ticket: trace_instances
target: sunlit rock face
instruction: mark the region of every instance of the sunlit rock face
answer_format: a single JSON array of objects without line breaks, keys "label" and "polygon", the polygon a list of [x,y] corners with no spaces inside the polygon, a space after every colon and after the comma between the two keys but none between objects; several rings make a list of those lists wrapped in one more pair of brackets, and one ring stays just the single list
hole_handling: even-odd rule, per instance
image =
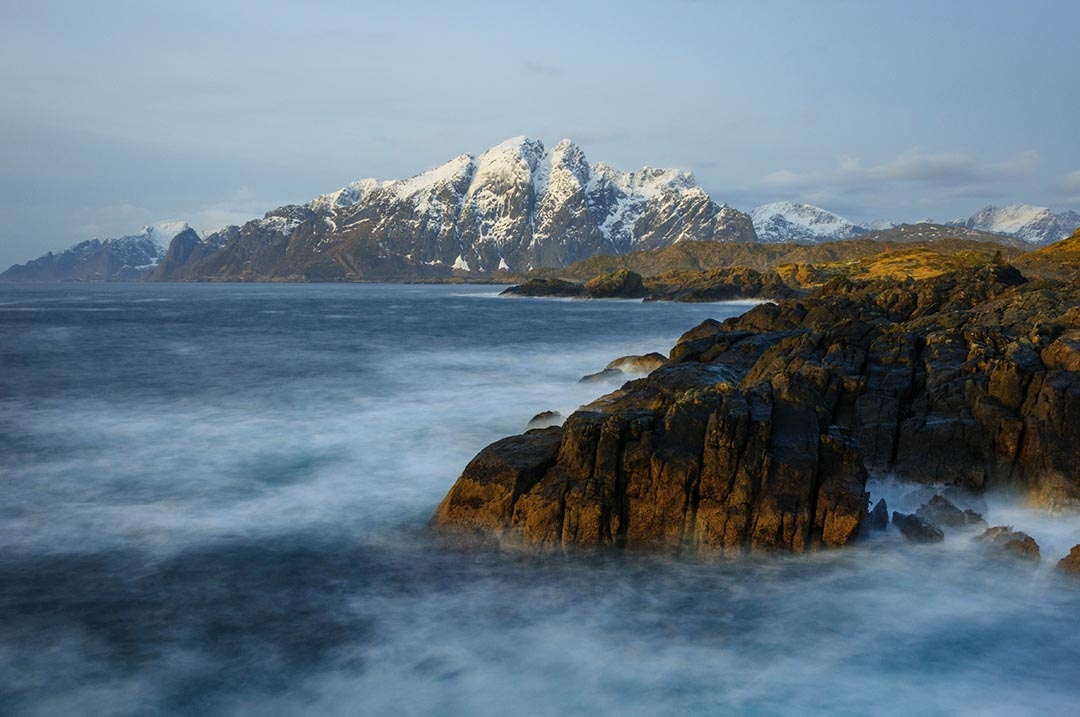
[{"label": "sunlit rock face", "polygon": [[1030,281],[1012,266],[995,264],[915,282],[835,280],[807,298],[760,305],[739,318],[706,322],[687,333],[671,351],[669,364],[572,414],[563,425],[491,445],[468,466],[436,512],[435,525],[450,532],[465,529],[526,546],[589,545],[682,547],[710,553],[781,549],[798,552],[848,543],[856,537],[868,503],[864,488],[868,475],[894,475],[907,481],[951,484],[978,491],[999,486],[1024,492],[1044,506],[1063,507],[1080,505],[1080,444],[1073,429],[1080,417],[1080,315],[1073,309],[1080,299],[1075,282]]}]

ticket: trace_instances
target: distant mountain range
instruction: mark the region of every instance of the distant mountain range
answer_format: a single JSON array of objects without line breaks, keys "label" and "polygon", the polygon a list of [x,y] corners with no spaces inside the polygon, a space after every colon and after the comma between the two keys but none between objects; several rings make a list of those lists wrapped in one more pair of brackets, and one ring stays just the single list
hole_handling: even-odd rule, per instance
[{"label": "distant mountain range", "polygon": [[853,223],[838,215],[815,206],[793,202],[776,202],[757,207],[750,213],[759,241],[770,243],[794,242],[799,243],[817,243],[851,238],[867,233],[871,229]]},{"label": "distant mountain range", "polygon": [[[852,238],[874,231],[887,230],[899,225],[883,220],[877,220],[864,224],[857,224],[829,211],[811,205],[792,202],[777,202],[757,207],[750,212],[759,241],[774,243],[790,242],[805,243],[817,243]],[[1032,245],[1045,245],[1067,237],[1080,225],[1080,214],[1071,210],[1054,214],[1047,208],[1021,204],[1004,207],[988,206],[978,211],[969,218],[938,224],[929,219],[905,226],[916,227],[922,224],[963,228],[1010,237]]]},{"label": "distant mountain range", "polygon": [[1043,245],[1055,242],[1070,236],[1076,228],[1080,227],[1080,214],[1074,211],[1066,211],[1055,214],[1045,207],[1040,207],[1024,204],[1015,204],[1005,207],[986,206],[965,220],[957,220],[954,224],[978,230],[1002,234],[1019,238],[1031,244]]},{"label": "distant mountain range", "polygon": [[164,257],[173,239],[181,235],[198,239],[196,232],[186,222],[166,222],[143,227],[138,233],[104,240],[94,239],[81,242],[58,254],[50,252],[25,264],[13,266],[0,274],[0,281],[130,281],[144,278]]},{"label": "distant mountain range", "polygon": [[590,164],[581,149],[568,139],[548,149],[540,142],[519,136],[477,155],[465,154],[406,180],[360,180],[303,204],[283,206],[240,226],[230,226],[203,237],[183,221],[146,226],[139,233],[113,239],[84,241],[59,254],[51,253],[1,273],[2,281],[100,281],[149,280],[303,281],[400,280],[517,274],[540,268],[560,268],[594,256],[621,256],[630,252],[666,248],[685,241],[815,244],[870,235],[888,241],[908,241],[935,235],[985,240],[988,231],[1005,243],[1045,244],[1069,235],[1080,223],[1080,214],[1024,205],[984,208],[971,217],[945,226],[934,224],[898,225],[882,220],[860,225],[819,207],[793,202],[777,202],[756,207],[749,215],[713,201],[687,171],[648,168],[625,173],[603,163]]}]

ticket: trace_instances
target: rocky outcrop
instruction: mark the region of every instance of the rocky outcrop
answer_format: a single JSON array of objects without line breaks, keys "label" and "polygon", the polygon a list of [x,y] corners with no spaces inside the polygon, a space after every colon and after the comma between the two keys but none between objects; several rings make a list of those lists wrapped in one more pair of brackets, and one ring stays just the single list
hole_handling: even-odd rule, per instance
[{"label": "rocky outcrop", "polygon": [[[918,482],[943,483],[978,492],[993,486],[1012,488],[1052,506],[1077,505],[1080,500],[1080,444],[1073,430],[1080,418],[1080,378],[1075,371],[1074,342],[1080,340],[1079,291],[1073,284],[1029,281],[1010,265],[992,264],[919,281],[858,282],[837,278],[810,296],[757,306],[740,317],[721,322],[707,321],[685,334],[671,351],[669,364],[572,414],[556,433],[530,434],[500,445],[500,451],[533,451],[534,441],[548,447],[529,470],[535,481],[506,483],[501,490],[507,501],[485,524],[501,540],[528,545],[680,546],[707,552],[784,549],[798,552],[853,540],[868,506],[864,488],[868,473]],[[454,516],[477,500],[475,469],[468,467],[436,513],[435,525],[451,532],[463,523]]]},{"label": "rocky outcrop", "polygon": [[927,520],[917,515],[912,515],[893,512],[892,523],[908,541],[916,543],[935,543],[944,541],[944,535],[941,529]]},{"label": "rocky outcrop", "polygon": [[696,272],[667,272],[661,275],[644,278],[635,272],[623,269],[599,275],[582,284],[556,278],[532,278],[521,284],[507,288],[502,294],[540,297],[603,298],[643,299],[651,301],[706,302],[754,298],[780,298],[794,296],[798,291],[796,282],[786,283],[776,271],[761,272],[740,267]]},{"label": "rocky outcrop", "polygon": [[667,356],[654,352],[642,355],[630,355],[617,358],[607,364],[606,369],[618,370],[628,375],[644,376],[659,368],[667,363]]},{"label": "rocky outcrop", "polygon": [[529,430],[560,425],[563,420],[563,416],[559,411],[547,410],[534,415],[527,424],[526,430]]},{"label": "rocky outcrop", "polygon": [[625,269],[621,269],[612,273],[598,276],[587,282],[583,287],[583,294],[591,298],[611,298],[632,299],[643,298],[649,294],[642,282],[642,277],[638,274]]},{"label": "rocky outcrop", "polygon": [[970,509],[962,510],[944,496],[936,495],[917,510],[916,515],[934,525],[944,528],[987,527],[981,515]]},{"label": "rocky outcrop", "polygon": [[844,544],[854,535],[866,510],[865,474],[847,437],[809,424],[798,397],[804,386],[787,385],[742,391],[732,382],[733,374],[721,367],[700,364],[661,367],[645,378],[571,415],[562,427],[503,440],[487,448],[470,464],[437,511],[435,522],[444,529],[479,528],[502,541],[541,547],[574,544],[637,547],[687,547],[706,552],[741,552],[743,548],[803,550]]},{"label": "rocky outcrop", "polygon": [[584,289],[583,285],[574,282],[556,278],[532,278],[521,284],[508,287],[502,291],[500,295],[515,296],[573,298],[583,296]]},{"label": "rocky outcrop", "polygon": [[1069,554],[1058,562],[1057,569],[1064,573],[1075,576],[1080,577],[1080,545],[1076,545],[1071,549]]},{"label": "rocky outcrop", "polygon": [[868,526],[869,530],[878,532],[887,530],[889,523],[889,513],[887,503],[884,498],[878,500],[868,517]]},{"label": "rocky outcrop", "polygon": [[1040,550],[1038,544],[1032,537],[1021,531],[1015,531],[1009,526],[996,526],[986,530],[978,539],[986,551],[991,555],[998,558],[1017,559],[1038,563],[1040,559]]}]

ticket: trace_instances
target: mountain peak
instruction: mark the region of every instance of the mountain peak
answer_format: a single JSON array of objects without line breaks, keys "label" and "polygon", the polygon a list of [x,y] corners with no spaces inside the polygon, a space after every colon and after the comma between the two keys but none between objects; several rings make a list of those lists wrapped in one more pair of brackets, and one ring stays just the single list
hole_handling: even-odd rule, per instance
[{"label": "mountain peak", "polygon": [[166,221],[153,224],[144,225],[137,236],[145,236],[152,240],[156,245],[163,249],[167,249],[170,243],[175,236],[180,233],[191,228],[187,222],[183,221]]},{"label": "mountain peak", "polygon": [[[581,146],[566,138],[547,149],[543,142],[524,136],[511,137],[476,155],[465,154],[405,180],[356,182],[281,215],[272,211],[265,220],[228,228],[205,239],[199,250],[186,253],[190,259],[155,272],[154,278],[172,279],[244,273],[267,248],[287,245],[286,258],[274,257],[268,278],[316,275],[320,279],[440,277],[451,271],[489,272],[563,266],[590,256],[664,247],[684,240],[755,241],[749,216],[720,206],[696,185],[690,171],[646,167],[638,172],[622,172],[603,164],[590,165]],[[304,232],[291,231],[306,222]]]},{"label": "mountain peak", "polygon": [[782,201],[762,205],[749,212],[760,240],[764,242],[809,242],[814,243],[849,238],[866,233],[867,230],[834,213],[813,205],[789,201]]},{"label": "mountain peak", "polygon": [[1029,204],[1018,203],[1002,207],[989,205],[981,209],[961,224],[966,227],[1016,237],[1033,244],[1047,244],[1069,236],[1080,224],[1080,215],[1072,211],[1067,211],[1055,214],[1047,207],[1042,207]]}]

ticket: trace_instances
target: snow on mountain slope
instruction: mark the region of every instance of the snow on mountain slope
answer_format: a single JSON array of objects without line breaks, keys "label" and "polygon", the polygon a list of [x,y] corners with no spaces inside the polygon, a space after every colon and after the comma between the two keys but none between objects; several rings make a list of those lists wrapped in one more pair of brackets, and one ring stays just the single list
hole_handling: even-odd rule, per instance
[{"label": "snow on mountain slope", "polygon": [[114,241],[143,237],[150,239],[154,244],[162,249],[162,253],[166,250],[174,237],[185,230],[192,229],[188,223],[184,221],[169,221],[144,226],[139,234],[127,237],[122,237]]},{"label": "snow on mountain slope", "polygon": [[965,227],[1017,237],[1033,244],[1048,244],[1069,236],[1080,224],[1080,214],[1073,211],[1067,211],[1055,214],[1049,208],[1023,204],[1015,204],[1004,207],[986,206],[961,223]]},{"label": "snow on mountain slope", "polygon": [[[383,265],[378,271],[413,271],[406,267],[469,267],[472,273],[563,266],[598,253],[610,254],[665,246],[688,239],[754,241],[750,218],[729,207],[715,204],[687,171],[645,168],[639,172],[622,172],[604,164],[590,165],[580,147],[566,139],[547,149],[542,142],[524,137],[513,137],[479,154],[465,154],[406,180],[359,180],[302,205],[282,207],[240,227],[228,227],[208,237],[202,248],[187,254],[205,267],[185,267],[171,263],[167,274],[215,275],[237,271],[293,276],[305,264],[331,262],[353,275],[362,269],[356,257],[363,255]],[[225,252],[219,259],[209,260],[214,252]]]},{"label": "snow on mountain slope", "polygon": [[749,213],[760,241],[772,243],[787,242],[808,242],[815,243],[850,238],[868,232],[866,228],[857,225],[831,212],[811,205],[792,202],[776,202],[759,206]]}]

